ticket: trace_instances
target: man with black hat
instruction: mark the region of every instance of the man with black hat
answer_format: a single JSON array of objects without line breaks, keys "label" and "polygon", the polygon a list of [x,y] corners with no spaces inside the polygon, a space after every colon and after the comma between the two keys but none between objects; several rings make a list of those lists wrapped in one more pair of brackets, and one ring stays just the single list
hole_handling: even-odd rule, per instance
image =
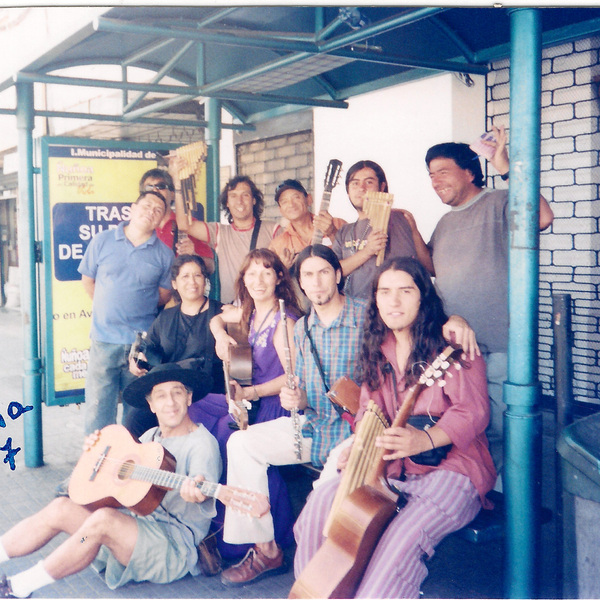
[{"label": "man with black hat", "polygon": [[313,237],[315,230],[323,231],[323,245],[331,246],[337,230],[347,223],[344,220],[332,217],[327,211],[321,210],[316,216],[310,211],[313,201],[312,197],[298,180],[287,179],[276,188],[275,200],[279,207],[282,216],[289,222],[283,233],[273,239],[269,247],[273,251],[278,255],[286,267],[290,268],[295,258],[304,248],[313,243]]},{"label": "man with black hat", "polygon": [[[112,590],[130,581],[148,581],[167,584],[189,574],[198,575],[198,546],[208,533],[211,520],[216,513],[213,499],[207,499],[194,484],[203,480],[218,482],[221,472],[221,461],[217,442],[205,428],[192,422],[187,414],[194,390],[200,392],[203,385],[195,372],[175,364],[164,364],[132,382],[124,391],[124,400],[135,407],[147,402],[157,417],[159,425],[142,435],[140,442],[159,441],[176,459],[176,473],[188,476],[179,491],[168,491],[159,506],[148,516],[137,516],[124,509],[106,508],[91,510],[65,497],[56,498],[41,511],[17,524],[0,538],[0,563],[29,554],[41,548],[62,531],[71,536],[35,566],[7,579],[4,575],[0,580],[0,597],[26,598],[34,591],[59,579],[80,571],[92,564],[100,572],[105,569],[105,582]],[[90,451],[103,434],[97,431],[86,438],[84,451]]]}]

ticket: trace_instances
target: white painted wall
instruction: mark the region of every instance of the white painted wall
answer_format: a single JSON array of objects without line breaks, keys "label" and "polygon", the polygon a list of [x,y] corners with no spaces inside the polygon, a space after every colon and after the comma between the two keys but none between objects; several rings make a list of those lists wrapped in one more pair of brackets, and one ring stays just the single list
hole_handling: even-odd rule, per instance
[{"label": "white painted wall", "polygon": [[[414,215],[424,239],[428,240],[438,220],[447,211],[431,188],[424,160],[427,149],[434,144],[449,141],[470,142],[481,134],[485,127],[485,81],[483,77],[472,77],[476,84],[470,89],[450,73],[362,95],[349,100],[349,108],[345,110],[322,108],[314,109],[315,163],[315,199],[319,204],[323,189],[323,180],[328,160],[336,157],[344,163],[343,178],[347,169],[358,160],[372,159],[383,167],[388,179],[390,192],[395,194],[394,207],[409,209]],[[330,210],[333,215],[354,221],[357,214],[348,202],[342,178],[340,184],[333,190]]]}]

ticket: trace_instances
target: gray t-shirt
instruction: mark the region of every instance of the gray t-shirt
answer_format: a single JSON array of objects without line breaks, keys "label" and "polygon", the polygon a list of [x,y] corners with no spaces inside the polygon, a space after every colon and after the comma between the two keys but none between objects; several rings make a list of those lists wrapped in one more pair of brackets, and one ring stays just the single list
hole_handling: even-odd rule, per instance
[{"label": "gray t-shirt", "polygon": [[[391,210],[388,231],[388,240],[385,253],[385,259],[393,257],[411,257],[416,258],[416,251],[410,227],[404,215],[398,210]],[[350,257],[366,245],[366,240],[371,231],[369,219],[363,219],[353,223],[347,224],[340,228],[336,234],[332,249],[340,260]],[[376,263],[376,256],[372,256],[362,265],[347,276],[344,291],[346,295],[370,300],[372,283],[377,268]]]},{"label": "gray t-shirt", "polygon": [[482,350],[488,352],[506,352],[508,345],[508,307],[507,302],[508,266],[508,191],[484,188],[479,194],[465,205],[453,208],[440,219],[429,242],[436,275],[435,284],[443,300],[447,314],[456,314],[465,318],[474,330]]},{"label": "gray t-shirt", "polygon": [[[212,518],[216,515],[215,498],[209,499],[202,503],[191,503],[184,501],[178,490],[170,490],[156,509],[146,518],[169,524],[171,536],[175,538],[188,549],[189,562],[188,567],[191,574],[196,576],[199,571],[197,567],[197,547],[207,534]],[[201,423],[197,429],[188,435],[162,438],[158,427],[150,429],[139,438],[142,443],[156,441],[162,444],[176,459],[176,473],[192,477],[203,474],[205,480],[215,483],[219,481],[222,469],[221,457],[217,441]]]}]

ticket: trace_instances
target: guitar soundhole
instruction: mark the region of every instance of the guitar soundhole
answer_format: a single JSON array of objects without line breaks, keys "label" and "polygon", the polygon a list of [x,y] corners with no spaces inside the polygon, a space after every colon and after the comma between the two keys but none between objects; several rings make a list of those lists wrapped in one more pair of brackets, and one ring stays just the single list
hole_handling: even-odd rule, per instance
[{"label": "guitar soundhole", "polygon": [[121,480],[129,479],[133,472],[135,465],[134,461],[125,461],[119,469],[118,474],[118,478]]}]

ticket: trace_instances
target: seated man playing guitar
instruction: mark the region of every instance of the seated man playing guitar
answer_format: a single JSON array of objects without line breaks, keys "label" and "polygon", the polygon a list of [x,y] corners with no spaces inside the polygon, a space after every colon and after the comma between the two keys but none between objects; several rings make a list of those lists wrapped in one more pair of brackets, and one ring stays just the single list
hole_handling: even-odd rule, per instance
[{"label": "seated man playing guitar", "polygon": [[[118,509],[114,500],[106,503],[112,507],[83,506],[66,497],[56,498],[40,511],[17,524],[0,537],[0,563],[29,554],[43,547],[62,531],[71,536],[32,568],[0,581],[0,597],[26,598],[34,591],[59,579],[80,571],[93,563],[100,570],[105,569],[105,582],[112,590],[130,581],[148,581],[166,583],[182,578],[187,574],[198,575],[198,547],[208,532],[212,517],[216,514],[214,500],[207,498],[195,484],[205,479],[212,482],[218,481],[221,473],[221,462],[217,441],[203,426],[194,424],[187,415],[193,391],[200,391],[202,382],[194,372],[173,364],[164,364],[132,382],[124,391],[124,400],[135,407],[147,402],[158,418],[158,426],[149,430],[140,438],[142,442],[158,442],[177,459],[174,476],[179,476],[182,481],[180,491],[168,490],[156,509],[147,516],[135,515],[126,510]],[[96,451],[101,445],[104,455],[117,450],[105,444],[103,437],[107,429],[120,427],[114,425],[86,437],[81,463],[87,453]],[[74,498],[77,494],[74,471],[69,490]],[[97,462],[94,473],[98,480],[104,479]]]},{"label": "seated man playing guitar", "polygon": [[[365,333],[359,360],[359,377],[362,383],[354,447],[337,462],[343,476],[330,480],[313,491],[294,528],[297,544],[295,563],[296,582],[289,597],[316,598],[374,597],[379,598],[418,598],[420,587],[428,572],[422,557],[433,554],[435,546],[448,534],[468,524],[488,502],[486,495],[493,487],[496,477],[485,434],[490,412],[483,358],[472,354],[470,360],[458,348],[448,347],[441,331],[446,319],[441,301],[426,270],[413,258],[392,258],[377,270],[365,325]],[[429,429],[417,426],[417,417],[429,421]],[[340,500],[339,491],[348,492]],[[454,355],[460,363],[452,365]]]}]

